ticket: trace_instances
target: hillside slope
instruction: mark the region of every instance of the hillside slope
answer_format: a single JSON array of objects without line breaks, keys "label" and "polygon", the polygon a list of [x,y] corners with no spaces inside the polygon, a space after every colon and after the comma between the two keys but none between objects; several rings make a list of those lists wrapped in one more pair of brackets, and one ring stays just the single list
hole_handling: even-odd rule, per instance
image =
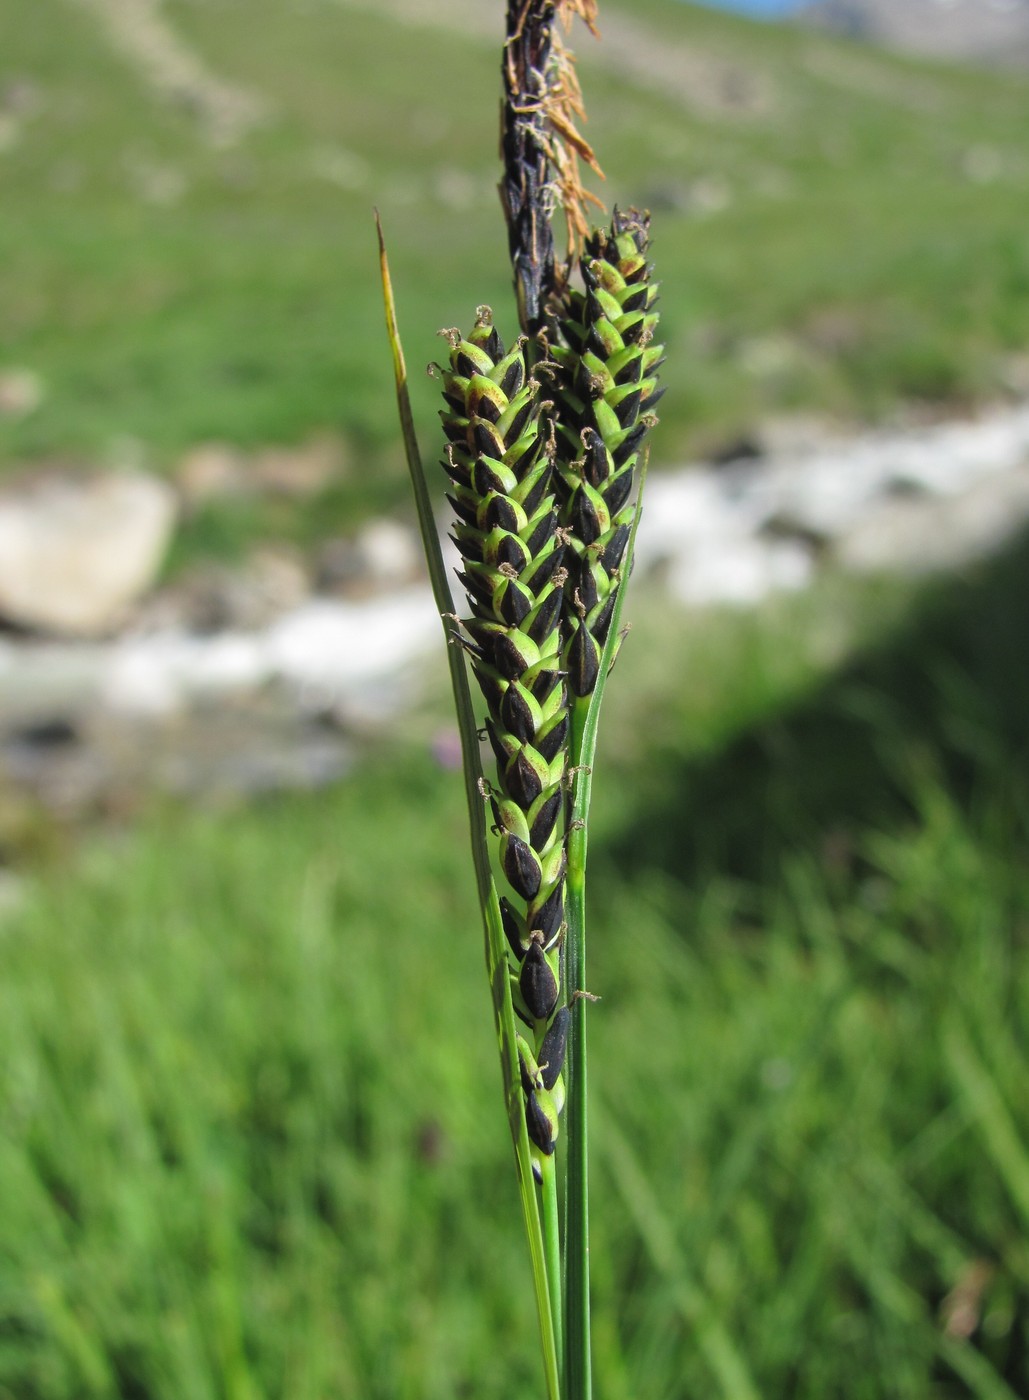
[{"label": "hillside slope", "polygon": [[[509,279],[496,188],[499,5],[453,0],[428,8],[411,0],[208,0],[7,0],[0,15],[0,168],[6,216],[0,225],[0,367],[37,375],[43,395],[35,410],[0,412],[0,465],[43,455],[105,456],[124,451],[167,465],[196,440],[291,441],[326,425],[344,430],[364,467],[347,509],[363,489],[381,504],[403,490],[375,270],[372,204],[383,211],[411,364],[436,356],[436,327],[467,321],[476,303],[490,300],[509,324]],[[605,199],[651,206],[670,354],[659,458],[715,444],[771,412],[800,408],[875,418],[900,400],[964,401],[1003,386],[1009,356],[1029,340],[1029,243],[1025,236],[1024,92],[1016,80],[914,64],[790,27],[772,29],[669,0],[604,0],[604,44],[577,37],[592,139],[608,172]],[[416,376],[416,408],[431,432],[436,389]]]},{"label": "hillside slope", "polygon": [[1015,64],[1029,63],[1029,2],[1025,0],[818,0],[801,10],[801,19],[822,25],[834,31],[906,51],[941,58]]}]

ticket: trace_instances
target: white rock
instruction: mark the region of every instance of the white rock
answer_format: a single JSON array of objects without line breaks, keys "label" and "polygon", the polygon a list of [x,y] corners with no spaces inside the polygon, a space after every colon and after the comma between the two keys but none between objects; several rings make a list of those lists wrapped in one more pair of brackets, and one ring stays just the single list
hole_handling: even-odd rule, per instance
[{"label": "white rock", "polygon": [[421,656],[439,650],[444,636],[429,588],[420,586],[392,596],[351,603],[336,600],[312,601],[281,620],[268,633],[268,652],[273,670],[280,677],[317,698],[317,705],[329,704],[369,684],[397,674]]},{"label": "white rock", "polygon": [[93,477],[42,476],[11,487],[0,495],[0,613],[9,621],[33,629],[74,636],[98,635],[115,625],[129,604],[151,585],[160,566],[175,519],[175,496],[168,484],[140,474],[113,474]]}]

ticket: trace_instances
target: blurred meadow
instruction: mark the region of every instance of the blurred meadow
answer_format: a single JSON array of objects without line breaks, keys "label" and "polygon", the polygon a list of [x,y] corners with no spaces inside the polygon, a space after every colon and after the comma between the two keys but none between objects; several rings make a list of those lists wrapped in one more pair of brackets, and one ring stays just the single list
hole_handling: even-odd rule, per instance
[{"label": "blurred meadow", "polygon": [[[633,627],[607,695],[592,840],[591,1011],[595,1363],[597,1400],[959,1400],[1018,1400],[1029,1383],[1029,535],[995,556],[927,580],[820,573],[814,587],[746,609],[680,610],[653,579],[638,579],[627,604]],[[197,804],[148,793],[92,824],[7,816],[8,776],[0,775],[0,1054],[0,1400],[528,1400],[541,1394],[533,1301],[505,1123],[460,783],[439,745],[451,721],[441,645],[416,704],[358,750],[345,780],[319,790]],[[40,401],[0,415],[0,471],[11,479],[41,464],[141,466],[173,480],[185,453],[211,440],[249,451],[330,434],[346,444],[346,472],[309,497],[226,496],[185,514],[167,555],[165,579],[271,542],[306,550],[385,511],[410,520],[378,285],[371,206],[382,211],[411,371],[440,354],[434,333],[489,301],[513,330],[505,238],[496,192],[501,4],[388,0],[5,0],[0,10],[0,368],[34,375]],[[667,0],[602,0],[603,45],[575,38],[607,199],[651,207],[668,364],[653,470],[726,451],[786,414],[850,425],[945,418],[1029,392],[1029,107],[1024,76],[933,65]],[[435,456],[436,386],[412,372],[423,452]]]}]

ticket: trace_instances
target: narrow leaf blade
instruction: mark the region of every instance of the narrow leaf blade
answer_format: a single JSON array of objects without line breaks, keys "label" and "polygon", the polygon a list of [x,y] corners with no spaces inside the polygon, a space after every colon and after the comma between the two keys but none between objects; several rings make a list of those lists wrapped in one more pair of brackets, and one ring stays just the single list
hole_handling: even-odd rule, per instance
[{"label": "narrow leaf blade", "polygon": [[539,1321],[548,1400],[561,1400],[558,1356],[543,1236],[522,1102],[513,1005],[500,906],[491,869],[483,800],[479,788],[481,773],[478,733],[462,648],[456,644],[453,602],[418,444],[408,390],[406,370],[382,226],[376,212],[381,277],[388,335],[393,361],[399,415],[420,528],[436,605],[442,620],[462,748],[464,781],[470,821],[472,851],[486,940],[486,961],[501,1060],[505,1101],[514,1144],[519,1191],[528,1242]]}]

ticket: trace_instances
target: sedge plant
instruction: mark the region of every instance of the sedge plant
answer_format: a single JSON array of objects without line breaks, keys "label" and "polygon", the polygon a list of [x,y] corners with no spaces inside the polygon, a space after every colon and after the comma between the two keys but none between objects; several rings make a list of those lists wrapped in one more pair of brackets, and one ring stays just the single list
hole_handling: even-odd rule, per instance
[{"label": "sedge plant", "polygon": [[[445,471],[466,606],[455,611],[412,417],[387,261],[380,228],[381,268],[403,434],[435,597],[442,618],[461,735],[472,841],[504,1087],[534,1278],[548,1400],[588,1400],[590,1394],[587,1055],[586,873],[592,772],[601,702],[621,639],[620,618],[639,516],[647,431],[653,425],[660,363],[647,215],[616,210],[607,227],[590,227],[579,161],[601,172],[576,123],[585,116],[572,62],[561,35],[576,14],[596,33],[596,0],[507,0],[501,140],[504,168],[501,185],[520,332],[505,342],[489,307],[479,306],[470,329],[442,331],[450,352],[440,367]],[[564,214],[568,244],[564,258],[555,254],[553,217]],[[469,672],[482,701],[473,702]]]}]

